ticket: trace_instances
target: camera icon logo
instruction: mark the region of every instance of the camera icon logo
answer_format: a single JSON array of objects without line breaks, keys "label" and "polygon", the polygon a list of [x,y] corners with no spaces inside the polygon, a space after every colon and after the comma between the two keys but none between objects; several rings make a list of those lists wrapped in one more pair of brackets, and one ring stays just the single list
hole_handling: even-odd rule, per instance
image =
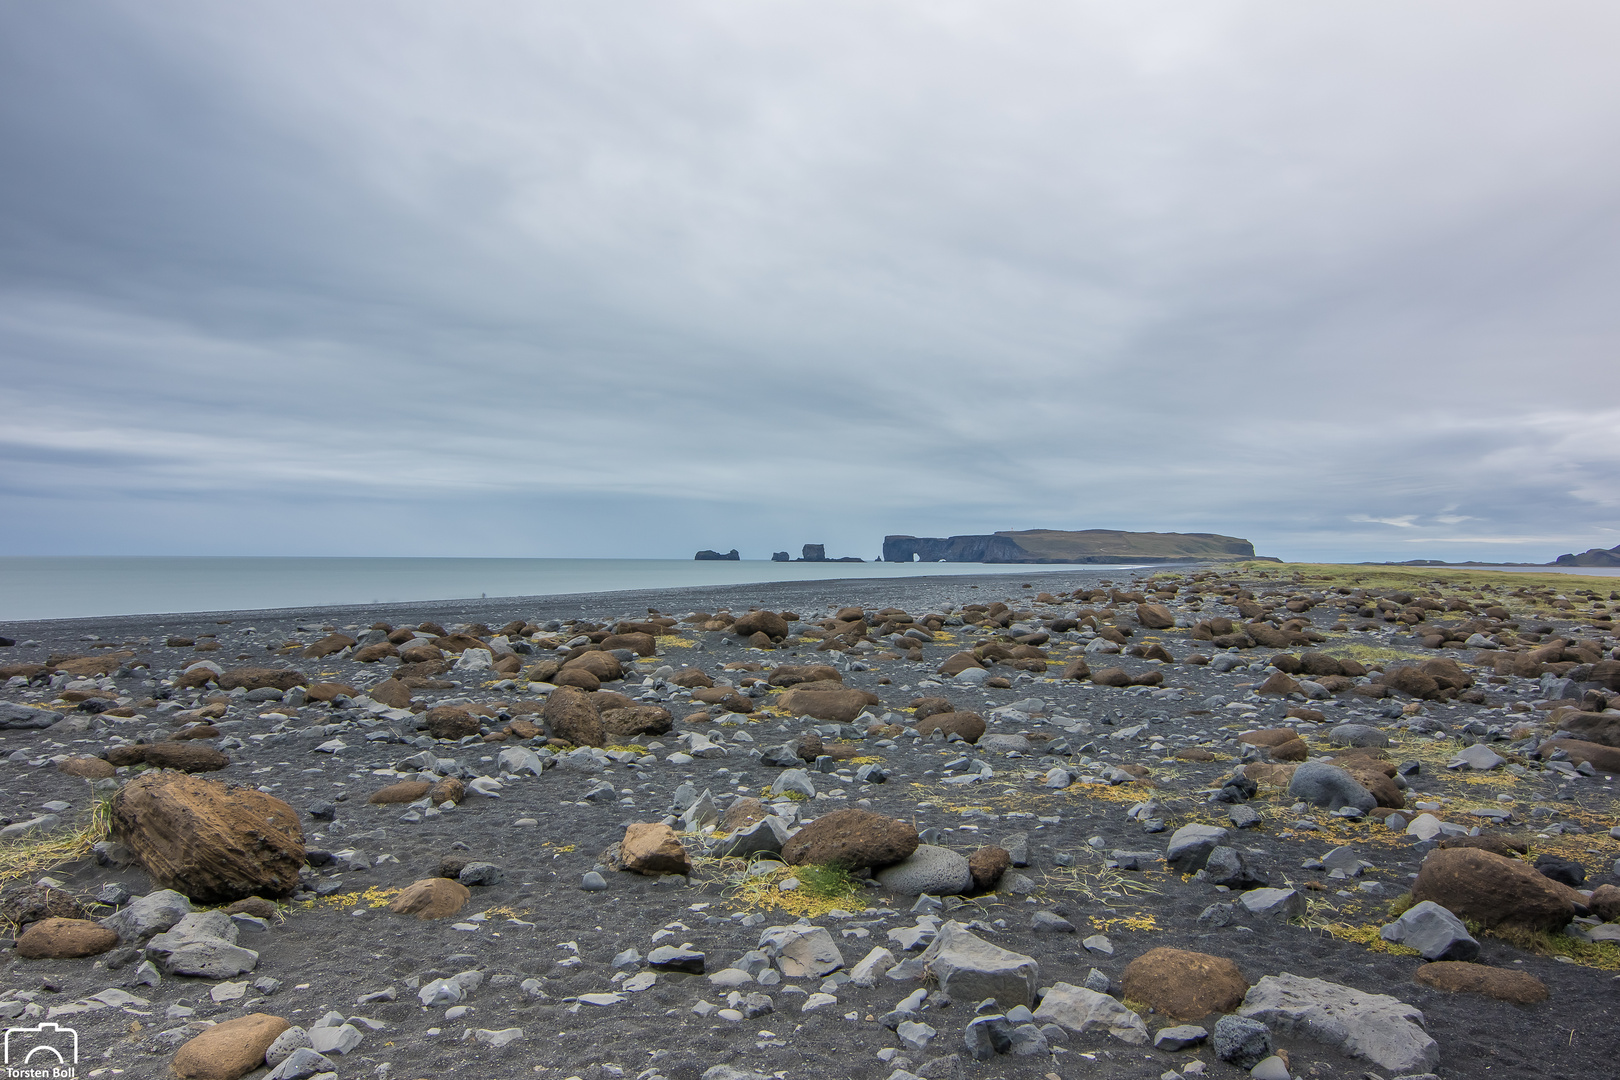
[{"label": "camera icon logo", "polygon": [[53,1022],[42,1022],[34,1027],[13,1027],[6,1030],[4,1038],[4,1063],[10,1067],[33,1065],[76,1065],[78,1061],[78,1034],[76,1029],[59,1025]]}]

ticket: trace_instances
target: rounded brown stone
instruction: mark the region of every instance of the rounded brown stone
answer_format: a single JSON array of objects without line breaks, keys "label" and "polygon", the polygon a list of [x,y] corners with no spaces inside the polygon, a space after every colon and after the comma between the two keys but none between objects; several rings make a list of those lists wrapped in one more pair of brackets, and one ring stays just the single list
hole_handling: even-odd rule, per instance
[{"label": "rounded brown stone", "polygon": [[77,757],[64,760],[58,764],[58,770],[67,775],[89,779],[102,779],[112,777],[116,771],[111,762],[98,757]]},{"label": "rounded brown stone", "polygon": [[427,791],[427,797],[436,805],[451,802],[459,805],[465,796],[465,786],[461,780],[453,777],[444,777],[433,783]]},{"label": "rounded brown stone", "polygon": [[105,952],[116,946],[119,940],[117,933],[93,921],[52,917],[34,923],[17,939],[16,948],[19,955],[31,959],[57,959],[89,957]]},{"label": "rounded brown stone", "polygon": [[1440,961],[1423,965],[1414,974],[1415,982],[1449,992],[1471,992],[1518,1004],[1531,1004],[1549,998],[1549,990],[1540,980],[1526,972],[1505,970],[1467,962]]},{"label": "rounded brown stone", "polygon": [[1465,848],[1436,848],[1423,861],[1412,894],[1416,901],[1432,900],[1464,919],[1475,919],[1486,926],[1513,925],[1534,929],[1558,930],[1574,918],[1574,891],[1550,880],[1525,863],[1481,850]]},{"label": "rounded brown stone", "polygon": [[481,730],[480,720],[466,709],[455,706],[439,706],[429,710],[425,715],[424,722],[428,734],[435,738],[456,740],[469,735],[477,735]]},{"label": "rounded brown stone", "polygon": [[246,914],[265,919],[278,919],[280,915],[280,909],[276,904],[261,897],[254,896],[242,899],[227,906],[223,909],[226,914]]},{"label": "rounded brown stone", "polygon": [[1620,921],[1620,887],[1608,884],[1597,886],[1593,892],[1588,905],[1593,913],[1608,922]]},{"label": "rounded brown stone", "polygon": [[188,773],[216,771],[228,767],[231,758],[219,750],[195,741],[154,743],[146,746],[143,761],[155,769],[172,769]]},{"label": "rounded brown stone", "polygon": [[920,734],[926,738],[935,730],[941,730],[948,736],[954,734],[971,744],[976,743],[986,730],[985,720],[974,712],[952,712],[935,714],[917,723],[916,727]]},{"label": "rounded brown stone", "polygon": [[1145,953],[1127,965],[1122,978],[1124,998],[1144,1003],[1178,1020],[1192,1021],[1216,1012],[1229,1013],[1242,1002],[1250,986],[1236,964],[1227,958],[1160,946]]},{"label": "rounded brown stone", "polygon": [[625,870],[647,875],[674,874],[686,875],[690,873],[690,860],[673,829],[666,825],[654,823],[633,823],[628,825],[620,847],[620,862]]},{"label": "rounded brown stone", "polygon": [[850,869],[865,867],[879,868],[903,861],[915,851],[920,842],[915,828],[909,823],[861,808],[848,808],[823,815],[799,830],[783,847],[782,857],[789,865],[834,864]]},{"label": "rounded brown stone", "polygon": [[263,1066],[265,1054],[274,1040],[292,1026],[286,1019],[263,1013],[254,1013],[226,1021],[206,1030],[180,1047],[171,1062],[172,1073],[183,1080],[235,1080]]},{"label": "rounded brown stone", "polygon": [[401,914],[415,915],[418,919],[427,920],[449,917],[459,911],[471,896],[470,890],[458,882],[441,876],[417,881],[402,891],[389,905],[391,911]]},{"label": "rounded brown stone", "polygon": [[366,801],[373,804],[389,804],[414,802],[426,796],[433,784],[428,781],[416,780],[418,781],[404,781],[387,786],[371,794]]},{"label": "rounded brown stone", "polygon": [[986,845],[976,850],[967,860],[975,889],[985,890],[994,888],[1010,865],[1010,854],[1003,848],[993,845]]}]

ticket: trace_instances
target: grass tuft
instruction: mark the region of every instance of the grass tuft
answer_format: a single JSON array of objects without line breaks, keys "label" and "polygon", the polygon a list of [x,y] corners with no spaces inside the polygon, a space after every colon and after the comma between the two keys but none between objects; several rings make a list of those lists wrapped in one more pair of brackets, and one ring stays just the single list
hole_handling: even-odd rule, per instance
[{"label": "grass tuft", "polygon": [[87,819],[76,829],[35,837],[28,837],[0,844],[0,885],[47,872],[65,863],[88,857],[94,844],[108,838],[112,825],[111,796],[97,800],[89,812]]}]

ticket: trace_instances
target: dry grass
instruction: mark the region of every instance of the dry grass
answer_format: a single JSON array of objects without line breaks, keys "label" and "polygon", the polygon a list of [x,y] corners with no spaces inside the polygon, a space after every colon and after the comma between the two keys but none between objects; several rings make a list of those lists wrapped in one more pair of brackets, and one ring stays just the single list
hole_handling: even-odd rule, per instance
[{"label": "dry grass", "polygon": [[111,827],[111,798],[98,799],[83,823],[77,829],[36,837],[25,838],[0,844],[0,885],[47,872],[63,864],[87,857],[94,844],[109,837]]},{"label": "dry grass", "polygon": [[[766,860],[719,859],[707,861],[727,888],[726,900],[739,910],[767,911],[776,910],[811,919],[821,918],[836,910],[858,911],[867,906],[863,888],[842,867],[813,865],[792,867]],[[798,879],[798,888],[784,892],[778,886],[789,878]],[[749,871],[758,864],[772,867],[767,872],[750,875]]]}]

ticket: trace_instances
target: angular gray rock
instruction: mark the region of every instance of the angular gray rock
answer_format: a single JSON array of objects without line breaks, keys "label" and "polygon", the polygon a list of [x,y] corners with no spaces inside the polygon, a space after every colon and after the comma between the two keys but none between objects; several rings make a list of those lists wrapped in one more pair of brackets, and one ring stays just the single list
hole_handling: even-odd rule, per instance
[{"label": "angular gray rock", "polygon": [[1330,733],[1330,740],[1335,746],[1356,747],[1387,748],[1392,744],[1387,734],[1375,727],[1359,724],[1342,724],[1333,728]]},{"label": "angular gray rock", "polygon": [[1032,1004],[1039,984],[1039,964],[1031,957],[1010,951],[977,937],[958,922],[950,921],[941,926],[934,941],[921,955],[920,959],[938,980],[940,989],[958,1001],[971,1002],[993,997],[1003,1008]]},{"label": "angular gray rock", "polygon": [[923,844],[903,861],[878,871],[875,876],[883,886],[904,895],[950,896],[963,894],[972,888],[972,876],[967,859],[957,853],[946,848]]},{"label": "angular gray rock", "polygon": [[1166,851],[1165,862],[1180,873],[1192,873],[1203,868],[1212,850],[1225,841],[1229,834],[1229,830],[1213,826],[1197,824],[1188,824],[1177,830],[1172,836]]},{"label": "angular gray rock", "polygon": [[1051,987],[1034,1013],[1035,1020],[1047,1020],[1077,1034],[1098,1029],[1106,1030],[1110,1035],[1131,1045],[1140,1046],[1148,1042],[1149,1036],[1143,1019],[1112,996],[1059,981]]},{"label": "angular gray rock", "polygon": [[719,857],[736,857],[745,858],[760,854],[779,855],[790,834],[786,825],[780,818],[769,814],[762,819],[722,840],[717,842],[713,854]]},{"label": "angular gray rock", "polygon": [[123,944],[134,944],[168,930],[194,910],[188,898],[175,890],[157,890],[134,900],[116,913],[100,920],[101,925],[117,932]]},{"label": "angular gray rock", "polygon": [[844,966],[844,960],[829,931],[821,927],[805,925],[771,927],[762,932],[759,941],[759,948],[776,961],[784,977],[793,978],[828,975]]},{"label": "angular gray rock", "polygon": [[1226,1015],[1215,1024],[1213,1048],[1217,1057],[1240,1068],[1249,1069],[1273,1053],[1273,1043],[1270,1031],[1265,1024],[1259,1021],[1236,1015]]},{"label": "angular gray rock", "polygon": [[1307,909],[1307,902],[1304,896],[1294,889],[1282,888],[1258,888],[1243,893],[1239,900],[1244,908],[1253,914],[1287,918],[1305,916]]},{"label": "angular gray rock", "polygon": [[1305,978],[1286,973],[1264,977],[1249,990],[1237,1015],[1260,1021],[1279,1033],[1317,1041],[1396,1073],[1431,1072],[1439,1062],[1439,1047],[1424,1029],[1423,1012],[1388,995],[1371,994],[1322,980]]},{"label": "angular gray rock", "polygon": [[1433,901],[1423,901],[1410,908],[1394,921],[1380,928],[1380,938],[1416,949],[1429,961],[1473,961],[1480,953],[1479,943],[1471,937],[1462,921],[1450,911]]}]

